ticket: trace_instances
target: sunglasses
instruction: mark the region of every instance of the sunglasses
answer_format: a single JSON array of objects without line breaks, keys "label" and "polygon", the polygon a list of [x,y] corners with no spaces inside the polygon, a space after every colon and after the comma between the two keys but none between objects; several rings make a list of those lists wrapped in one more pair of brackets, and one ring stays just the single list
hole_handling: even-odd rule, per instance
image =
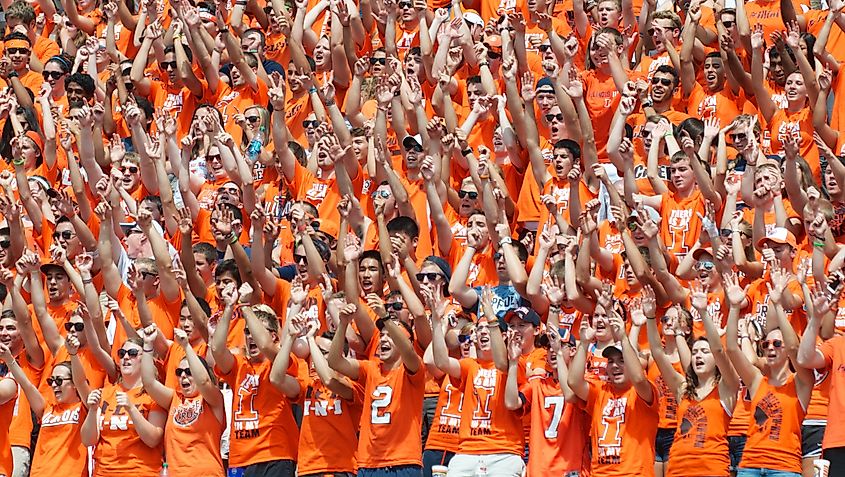
[{"label": "sunglasses", "polygon": [[141,352],[139,349],[134,348],[129,350],[121,348],[117,352],[118,358],[122,359],[127,355],[132,358],[135,358],[139,356]]},{"label": "sunglasses", "polygon": [[74,233],[68,230],[64,230],[66,231],[58,232],[54,232],[52,235],[53,240],[58,240],[60,237],[65,240],[69,240],[74,237]]},{"label": "sunglasses", "polygon": [[501,58],[502,56],[502,54],[497,52],[489,51],[488,51],[487,55],[489,60],[497,60]]},{"label": "sunglasses", "polygon": [[551,49],[551,45],[550,45],[543,44],[538,47],[539,51],[544,53],[550,50]]},{"label": "sunglasses", "polygon": [[668,87],[672,85],[672,80],[668,78],[661,78],[653,77],[651,81],[653,85],[659,84],[658,83]]},{"label": "sunglasses", "polygon": [[251,123],[254,124],[260,121],[260,117],[258,116],[248,116],[250,117],[245,117],[245,121],[246,120]]},{"label": "sunglasses", "polygon": [[122,69],[121,74],[123,76],[130,76],[131,72],[131,68],[128,68],[123,70]]},{"label": "sunglasses", "polygon": [[463,199],[467,197],[471,200],[476,200],[478,197],[478,192],[470,191],[459,190],[458,193],[459,198]]},{"label": "sunglasses", "polygon": [[378,190],[374,192],[373,192],[371,196],[372,198],[376,198],[380,197],[384,199],[386,199],[390,197],[391,196],[389,191],[384,190],[378,191]]},{"label": "sunglasses", "polygon": [[471,335],[461,334],[459,335],[458,336],[458,342],[462,344],[471,341]]},{"label": "sunglasses", "polygon": [[176,377],[181,377],[184,375],[190,377],[192,376],[191,371],[189,368],[177,368],[176,367],[175,372]]},{"label": "sunglasses", "polygon": [[763,349],[768,349],[770,346],[775,348],[776,349],[780,349],[783,345],[783,341],[781,340],[765,340],[761,342],[761,345]]},{"label": "sunglasses", "polygon": [[404,303],[402,302],[395,302],[391,303],[386,303],[385,306],[386,310],[391,310],[400,311],[405,308],[404,307]]},{"label": "sunglasses", "polygon": [[302,123],[303,128],[308,128],[312,127],[316,128],[320,125],[320,121],[316,120],[304,120]]},{"label": "sunglasses", "polygon": [[443,275],[433,272],[425,273],[421,272],[416,274],[416,278],[418,282],[423,282],[427,280],[432,282],[436,280]]},{"label": "sunglasses", "polygon": [[45,80],[52,79],[58,79],[65,75],[66,73],[59,71],[44,71],[43,70],[42,75]]},{"label": "sunglasses", "polygon": [[737,22],[733,21],[730,21],[730,20],[728,21],[723,21],[722,23],[725,28],[732,28],[735,24]]},{"label": "sunglasses", "polygon": [[25,54],[23,55],[29,54],[31,50],[24,48],[10,48],[6,50],[10,55],[19,54]]},{"label": "sunglasses", "polygon": [[418,144],[414,144],[413,146],[409,147],[405,147],[405,150],[408,151],[414,151],[418,153],[421,153],[423,150],[422,146]]},{"label": "sunglasses", "polygon": [[0,248],[7,249],[11,246],[11,242],[7,240],[3,240],[5,241],[0,241]]},{"label": "sunglasses", "polygon": [[120,171],[124,173],[128,172],[132,174],[134,174],[138,173],[139,169],[137,166],[130,166],[126,167],[120,167]]},{"label": "sunglasses", "polygon": [[152,277],[155,278],[159,276],[157,275],[159,274],[147,271],[145,271],[139,272],[141,273],[142,278],[148,278]]},{"label": "sunglasses", "polygon": [[408,2],[403,2],[398,4],[398,7],[402,9],[408,8],[412,8],[413,4]]},{"label": "sunglasses", "polygon": [[696,266],[696,270],[704,270],[709,271],[713,269],[714,267],[714,263],[710,261],[700,261]]},{"label": "sunglasses", "polygon": [[177,65],[176,61],[172,61],[168,62],[161,62],[160,65],[163,70],[174,69],[175,71]]},{"label": "sunglasses", "polygon": [[61,377],[50,377],[46,379],[47,384],[52,387],[54,385],[60,386],[66,381],[64,380],[70,381],[70,379]]},{"label": "sunglasses", "polygon": [[303,255],[293,254],[293,259],[296,264],[302,263],[306,263],[307,265],[307,259],[306,255]]},{"label": "sunglasses", "polygon": [[84,323],[80,322],[74,323],[68,322],[64,324],[64,327],[67,332],[74,330],[77,332],[81,332],[83,331],[85,327]]},{"label": "sunglasses", "polygon": [[386,63],[386,57],[376,58],[375,59],[374,57],[369,60],[371,65],[377,65],[375,64],[381,65],[385,65]]},{"label": "sunglasses", "polygon": [[498,261],[499,260],[503,257],[503,253],[499,252],[495,252],[492,257],[493,257],[494,261]]},{"label": "sunglasses", "polygon": [[745,140],[747,138],[747,134],[743,133],[737,133],[735,134],[729,134],[730,137],[734,142],[739,141]]},{"label": "sunglasses", "polygon": [[556,114],[549,114],[545,115],[546,120],[549,122],[556,121],[563,121],[564,117],[562,113],[558,113]]}]

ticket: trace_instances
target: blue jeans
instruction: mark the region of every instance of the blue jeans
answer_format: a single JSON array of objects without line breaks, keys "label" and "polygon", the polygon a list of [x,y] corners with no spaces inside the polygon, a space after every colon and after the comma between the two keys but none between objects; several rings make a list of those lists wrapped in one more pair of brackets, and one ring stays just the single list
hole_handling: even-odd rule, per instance
[{"label": "blue jeans", "polygon": [[420,466],[412,465],[401,465],[382,468],[359,468],[357,476],[360,477],[420,477],[422,474],[422,470]]},{"label": "blue jeans", "polygon": [[765,469],[752,469],[740,468],[737,472],[737,477],[801,477],[800,473],[777,470]]}]

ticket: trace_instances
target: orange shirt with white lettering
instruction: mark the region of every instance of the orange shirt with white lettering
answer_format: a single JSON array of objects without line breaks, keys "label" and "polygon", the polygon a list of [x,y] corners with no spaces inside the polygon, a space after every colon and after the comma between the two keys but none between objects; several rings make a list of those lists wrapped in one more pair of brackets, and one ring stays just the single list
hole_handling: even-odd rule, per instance
[{"label": "orange shirt with white lettering", "polygon": [[[233,368],[226,375],[217,369],[218,374],[233,390],[233,399],[230,434],[229,466],[234,467],[242,467],[258,463],[279,460],[296,460],[299,435],[299,430],[293,417],[290,403],[285,395],[270,383],[270,371],[273,363],[265,359],[259,363],[253,363],[241,354],[234,355],[235,361]],[[298,368],[297,361],[292,358],[286,374],[296,376]]]},{"label": "orange shirt with white lettering", "polygon": [[585,463],[585,457],[588,453],[588,416],[576,403],[566,402],[559,383],[554,377],[529,379],[527,383],[521,387],[521,392],[525,399],[525,408],[530,414],[531,425],[529,439],[529,446],[531,450],[527,467],[528,475],[562,475],[571,471],[580,471]]},{"label": "orange shirt with white lettering", "polygon": [[[619,102],[619,93],[612,77],[597,70],[587,70],[582,75],[582,81],[584,85],[584,98],[592,121],[598,158],[600,162],[608,162],[606,147],[612,120]],[[633,76],[632,81],[637,80]]]},{"label": "orange shirt with white lettering", "polygon": [[419,439],[412,439],[408,436],[419,436],[421,432],[421,422],[425,382],[425,373],[423,368],[412,374],[401,364],[392,370],[383,370],[380,359],[358,360],[359,370],[358,382],[364,387],[364,400],[360,423],[360,431],[357,454],[359,468],[379,468],[404,465],[421,465],[422,446]]},{"label": "orange shirt with white lettering", "polygon": [[679,260],[683,258],[698,240],[701,229],[701,222],[698,214],[705,216],[705,200],[700,190],[696,189],[688,197],[682,198],[673,192],[663,196],[661,207],[661,219],[660,230],[661,236],[668,252],[675,255]]},{"label": "orange shirt with white lettering", "polygon": [[728,452],[727,431],[731,419],[730,415],[724,408],[719,395],[719,387],[715,386],[707,396],[700,400],[693,400],[684,396],[679,405],[680,421],[670,453],[666,471],[667,477],[692,477],[696,476],[725,477],[730,476],[729,469],[730,461]]},{"label": "orange shirt with white lettering", "polygon": [[221,477],[225,476],[220,450],[220,441],[225,425],[225,414],[218,418],[209,404],[199,395],[190,399],[174,391],[165,428],[164,443],[168,466],[174,475],[186,475],[191,474],[212,477]]},{"label": "orange shirt with white lettering", "polygon": [[591,470],[593,476],[626,477],[634,475],[646,477],[654,477],[655,436],[659,419],[658,389],[650,382],[654,398],[650,404],[641,399],[633,386],[620,390],[608,383],[589,380],[589,393],[585,409],[590,414],[592,455]]},{"label": "orange shirt with white lettering", "polygon": [[354,473],[357,468],[355,453],[358,446],[358,438],[357,434],[364,396],[364,391],[360,384],[341,377],[352,389],[353,397],[351,401],[342,398],[327,388],[319,379],[313,369],[302,384],[304,391],[301,403],[303,412],[302,425],[300,432],[299,449],[297,467],[300,475],[332,473]]},{"label": "orange shirt with white lettering", "polygon": [[[845,367],[845,336],[840,335],[824,342],[818,347],[825,359],[827,368],[832,370],[830,380],[830,398],[828,409],[828,416],[842,416],[845,411]],[[826,428],[822,447],[826,449],[845,446],[845,426],[838,425],[831,425]]]},{"label": "orange shirt with white lettering", "polygon": [[510,411],[505,406],[505,389],[507,374],[498,370],[492,361],[478,361],[474,359],[460,359],[461,379],[460,385],[464,393],[459,439],[459,453],[475,455],[484,454],[509,454],[522,455],[524,451],[524,436],[522,420],[522,411]]},{"label": "orange shirt with white lettering", "polygon": [[30,471],[30,477],[55,477],[57,469],[61,469],[61,474],[71,477],[88,477],[88,459],[87,450],[81,441],[81,423],[85,420],[88,410],[81,402],[69,404],[61,404],[55,403],[53,397],[47,397],[47,402],[41,421],[41,428],[32,457],[32,465]]},{"label": "orange shirt with white lettering", "polygon": [[427,441],[425,445],[425,450],[437,450],[453,452],[457,452],[459,441],[459,436],[462,413],[463,393],[462,388],[454,386],[450,377],[446,376],[442,380],[441,388]]},{"label": "orange shirt with white lettering", "polygon": [[121,384],[108,384],[103,388],[99,413],[100,436],[94,451],[94,477],[157,477],[163,462],[163,450],[161,446],[149,447],[142,441],[128,412],[124,407],[118,407],[116,403],[116,393],[125,392],[130,400],[145,418],[149,419],[151,414],[164,412],[154,401],[150,395],[144,392],[142,387],[127,389]]},{"label": "orange shirt with white lettering", "polygon": [[740,468],[761,468],[798,473],[802,473],[801,454],[801,424],[805,414],[797,394],[795,376],[791,375],[784,385],[777,387],[770,385],[767,377],[764,377],[752,399],[751,407],[753,414],[749,420],[748,437],[740,464]]},{"label": "orange shirt with white lettering", "polygon": [[800,134],[799,153],[807,162],[817,182],[821,183],[821,170],[819,152],[813,138],[814,128],[812,124],[812,111],[808,106],[796,112],[792,112],[782,109],[777,110],[769,123],[770,141],[771,154],[780,154],[783,150],[783,142],[788,136]]},{"label": "orange shirt with white lettering", "polygon": [[738,116],[742,113],[745,100],[743,93],[735,94],[726,86],[720,91],[712,93],[705,90],[701,84],[695,83],[688,100],[687,107],[687,113],[702,120],[714,118],[718,118],[721,124],[729,124]]}]

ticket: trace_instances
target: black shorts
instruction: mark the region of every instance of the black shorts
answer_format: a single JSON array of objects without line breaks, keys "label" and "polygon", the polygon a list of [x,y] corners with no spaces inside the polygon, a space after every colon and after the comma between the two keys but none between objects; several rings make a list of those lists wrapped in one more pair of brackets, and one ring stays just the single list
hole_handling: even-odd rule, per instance
[{"label": "black shorts", "polygon": [[292,460],[277,460],[254,464],[244,467],[242,477],[296,477],[296,462]]},{"label": "black shorts", "polygon": [[802,437],[802,458],[820,458],[822,453],[822,442],[824,435],[826,426],[820,425],[802,425],[801,429]]},{"label": "black shorts", "polygon": [[673,443],[676,430],[667,428],[659,428],[655,438],[655,462],[668,462],[669,458],[669,454]]}]

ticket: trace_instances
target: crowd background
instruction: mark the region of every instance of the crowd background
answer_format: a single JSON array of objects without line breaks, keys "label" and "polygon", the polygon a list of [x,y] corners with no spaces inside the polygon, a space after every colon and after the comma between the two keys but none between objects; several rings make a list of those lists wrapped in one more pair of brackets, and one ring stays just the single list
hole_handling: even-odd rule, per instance
[{"label": "crowd background", "polygon": [[217,0],[0,0],[5,18],[0,78],[0,476],[376,476],[813,476],[815,468],[845,476],[845,380],[845,91],[845,1],[595,0]]}]

